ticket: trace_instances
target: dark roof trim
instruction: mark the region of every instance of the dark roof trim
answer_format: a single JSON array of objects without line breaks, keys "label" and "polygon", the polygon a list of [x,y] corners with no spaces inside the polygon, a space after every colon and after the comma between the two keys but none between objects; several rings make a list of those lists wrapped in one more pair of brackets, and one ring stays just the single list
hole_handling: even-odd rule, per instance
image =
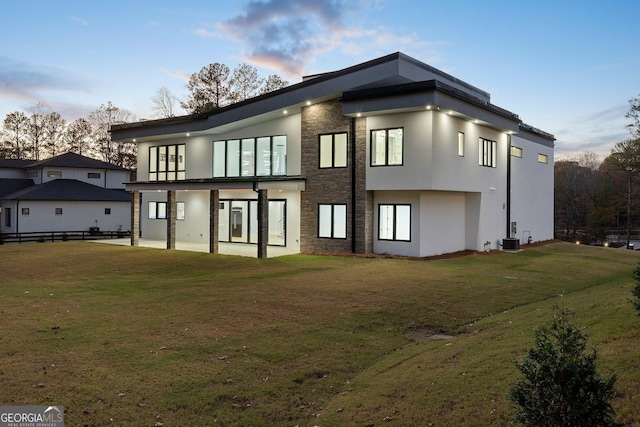
[{"label": "dark roof trim", "polygon": [[344,92],[341,101],[345,102],[403,95],[429,91],[439,91],[455,97],[495,113],[512,120],[520,121],[519,116],[505,109],[503,109],[444,83],[436,80],[428,80],[426,81],[409,83],[384,87],[358,90]]}]

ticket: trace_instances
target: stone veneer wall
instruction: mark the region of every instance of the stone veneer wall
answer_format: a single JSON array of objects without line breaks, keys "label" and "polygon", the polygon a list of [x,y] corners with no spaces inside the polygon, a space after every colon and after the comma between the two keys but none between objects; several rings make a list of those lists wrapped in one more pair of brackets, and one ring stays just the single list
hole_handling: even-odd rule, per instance
[{"label": "stone veneer wall", "polygon": [[[301,175],[306,178],[306,188],[301,194],[301,251],[351,252],[354,233],[356,241],[356,252],[362,253],[371,252],[372,248],[371,232],[373,196],[365,191],[366,140],[365,119],[356,120],[356,203],[356,231],[352,226],[352,168],[354,164],[352,156],[352,139],[351,118],[343,115],[340,102],[334,100],[302,108],[301,153]],[[319,169],[319,134],[348,132],[348,168]],[[318,204],[347,204],[347,239],[338,239],[318,238]]]}]

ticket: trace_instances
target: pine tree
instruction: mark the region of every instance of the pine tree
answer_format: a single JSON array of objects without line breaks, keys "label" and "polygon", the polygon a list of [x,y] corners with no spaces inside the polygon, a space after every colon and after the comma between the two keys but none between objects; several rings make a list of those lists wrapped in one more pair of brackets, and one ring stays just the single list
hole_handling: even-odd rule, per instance
[{"label": "pine tree", "polygon": [[637,313],[640,317],[640,264],[639,262],[633,273],[634,279],[635,279],[635,283],[632,289],[632,293],[633,297],[632,302]]},{"label": "pine tree", "polygon": [[515,421],[523,426],[568,427],[595,426],[619,426],[614,420],[615,413],[609,401],[614,394],[615,375],[608,379],[602,379],[597,372],[596,365],[597,354],[595,350],[590,354],[585,354],[586,338],[582,331],[570,323],[569,316],[573,313],[563,308],[554,307],[557,313],[550,325],[538,329],[535,334],[535,347],[529,350],[526,358],[522,363],[514,362],[525,378],[517,382],[510,391],[510,399],[520,407]]}]

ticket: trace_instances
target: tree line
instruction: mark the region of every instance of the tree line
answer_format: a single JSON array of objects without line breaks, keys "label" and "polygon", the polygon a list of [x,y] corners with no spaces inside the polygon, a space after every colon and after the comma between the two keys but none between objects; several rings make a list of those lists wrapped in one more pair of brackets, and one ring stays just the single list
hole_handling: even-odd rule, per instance
[{"label": "tree line", "polygon": [[621,236],[620,240],[627,244],[640,228],[640,187],[639,183],[640,171],[640,97],[629,99],[630,108],[625,117],[632,121],[627,125],[631,136],[627,140],[616,143],[608,156],[601,161],[594,152],[586,152],[577,157],[555,161],[554,172],[555,220],[557,238],[598,243],[604,243],[609,235],[614,234]]},{"label": "tree line", "polygon": [[[136,168],[136,144],[128,142],[111,140],[109,130],[111,126],[139,120],[129,110],[115,106],[109,101],[92,112],[86,117],[69,122],[45,103],[40,102],[26,111],[17,111],[7,114],[0,129],[0,159],[22,159],[38,161],[68,152],[72,152],[132,169]],[[266,79],[259,76],[256,68],[247,64],[241,64],[232,71],[225,64],[215,63],[204,67],[197,73],[192,74],[187,85],[188,94],[185,100],[181,100],[164,87],[158,89],[151,99],[155,118],[173,118],[178,112],[178,105],[191,115],[207,112],[287,86],[288,82],[276,75],[270,75]]]}]

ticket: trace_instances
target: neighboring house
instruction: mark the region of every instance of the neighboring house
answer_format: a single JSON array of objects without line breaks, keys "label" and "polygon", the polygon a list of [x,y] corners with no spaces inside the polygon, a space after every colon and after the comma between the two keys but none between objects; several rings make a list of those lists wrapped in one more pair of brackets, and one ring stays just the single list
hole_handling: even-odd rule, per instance
[{"label": "neighboring house", "polygon": [[125,189],[125,182],[130,181],[130,170],[72,153],[67,153],[49,159],[40,161],[16,160],[0,160],[0,233],[9,233],[88,231],[93,227],[105,231],[129,231],[131,219],[131,196]]},{"label": "neighboring house", "polygon": [[138,180],[125,185],[136,201],[141,193],[142,204],[133,206],[132,246],[138,244],[139,223],[145,239],[167,240],[167,248],[174,248],[176,241],[208,243],[210,252],[220,252],[219,242],[257,245],[257,256],[266,256],[267,245],[285,246],[292,251],[383,253],[421,257],[466,250],[499,249],[507,238],[510,244],[553,239],[553,136],[521,122],[519,116],[490,103],[490,94],[400,52],[337,71],[308,77],[300,83],[204,114],[112,126],[112,139],[138,143]]}]

